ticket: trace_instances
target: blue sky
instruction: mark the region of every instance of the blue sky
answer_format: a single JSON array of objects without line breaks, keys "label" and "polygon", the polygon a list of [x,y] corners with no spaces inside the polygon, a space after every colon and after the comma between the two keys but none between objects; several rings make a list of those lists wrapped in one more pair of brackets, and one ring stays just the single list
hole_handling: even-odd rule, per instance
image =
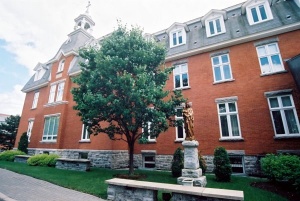
[{"label": "blue sky", "polygon": [[[25,94],[21,92],[21,89],[34,73],[33,69],[38,62],[45,63],[53,57],[58,50],[61,44],[67,39],[67,35],[73,31],[74,23],[75,18],[86,11],[87,0],[0,0],[0,89],[0,114],[21,115]],[[232,0],[228,1],[220,0],[211,0],[207,1],[193,0],[183,1],[179,0],[90,0],[91,4],[89,11],[91,17],[96,23],[93,34],[96,39],[111,32],[117,25],[117,20],[121,20],[123,24],[132,25],[137,25],[143,28],[146,33],[152,33],[166,29],[176,22],[183,23],[201,17],[206,14],[212,9],[224,9],[240,3],[245,2],[245,0]]]}]

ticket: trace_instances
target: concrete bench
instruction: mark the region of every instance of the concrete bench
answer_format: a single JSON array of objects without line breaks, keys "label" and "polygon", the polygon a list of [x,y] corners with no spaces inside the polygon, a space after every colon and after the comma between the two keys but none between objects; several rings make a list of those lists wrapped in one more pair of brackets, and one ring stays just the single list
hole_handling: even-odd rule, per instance
[{"label": "concrete bench", "polygon": [[108,187],[107,193],[108,195],[108,200],[136,200],[157,201],[157,191],[159,190],[164,192],[168,192],[172,193],[172,201],[180,201],[184,200],[195,201],[223,201],[244,200],[244,196],[243,191],[230,190],[209,188],[202,187],[186,186],[171,184],[160,183],[131,180],[114,178],[115,179],[106,180]]},{"label": "concrete bench", "polygon": [[28,155],[16,155],[14,159],[14,162],[27,163],[27,160],[32,156]]},{"label": "concrete bench", "polygon": [[56,162],[56,166],[55,167],[59,169],[75,170],[80,171],[89,171],[91,166],[91,164],[90,160],[84,159],[74,159],[62,158],[58,158]]}]

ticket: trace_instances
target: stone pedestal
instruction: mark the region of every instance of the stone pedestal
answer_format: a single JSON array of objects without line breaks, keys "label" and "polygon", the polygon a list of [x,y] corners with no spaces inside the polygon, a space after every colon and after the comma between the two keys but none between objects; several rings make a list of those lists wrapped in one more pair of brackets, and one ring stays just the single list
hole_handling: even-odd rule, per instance
[{"label": "stone pedestal", "polygon": [[186,185],[186,182],[191,182],[189,181],[193,180],[193,186],[196,186],[205,187],[207,183],[206,178],[206,176],[202,176],[202,170],[199,166],[198,149],[199,144],[198,141],[192,140],[194,141],[183,141],[182,146],[183,144],[184,150],[184,169],[182,169],[182,176],[178,178],[177,179],[177,183],[182,185]]}]

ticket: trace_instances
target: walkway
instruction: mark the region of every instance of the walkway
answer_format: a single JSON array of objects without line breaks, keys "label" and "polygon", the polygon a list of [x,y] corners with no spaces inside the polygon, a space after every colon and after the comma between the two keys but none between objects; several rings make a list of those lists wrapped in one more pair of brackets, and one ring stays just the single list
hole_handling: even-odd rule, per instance
[{"label": "walkway", "polygon": [[104,200],[94,196],[65,188],[55,185],[45,181],[40,180],[24,175],[16,173],[0,168],[0,201],[61,201],[104,201]]}]

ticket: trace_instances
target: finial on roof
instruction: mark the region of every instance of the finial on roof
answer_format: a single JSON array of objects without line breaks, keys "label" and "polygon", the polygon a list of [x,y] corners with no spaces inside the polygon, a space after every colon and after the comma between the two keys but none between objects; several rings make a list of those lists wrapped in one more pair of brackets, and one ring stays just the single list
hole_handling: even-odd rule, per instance
[{"label": "finial on roof", "polygon": [[90,1],[88,1],[88,5],[86,7],[87,9],[85,13],[87,13],[88,15],[89,11],[89,8],[91,5]]}]

